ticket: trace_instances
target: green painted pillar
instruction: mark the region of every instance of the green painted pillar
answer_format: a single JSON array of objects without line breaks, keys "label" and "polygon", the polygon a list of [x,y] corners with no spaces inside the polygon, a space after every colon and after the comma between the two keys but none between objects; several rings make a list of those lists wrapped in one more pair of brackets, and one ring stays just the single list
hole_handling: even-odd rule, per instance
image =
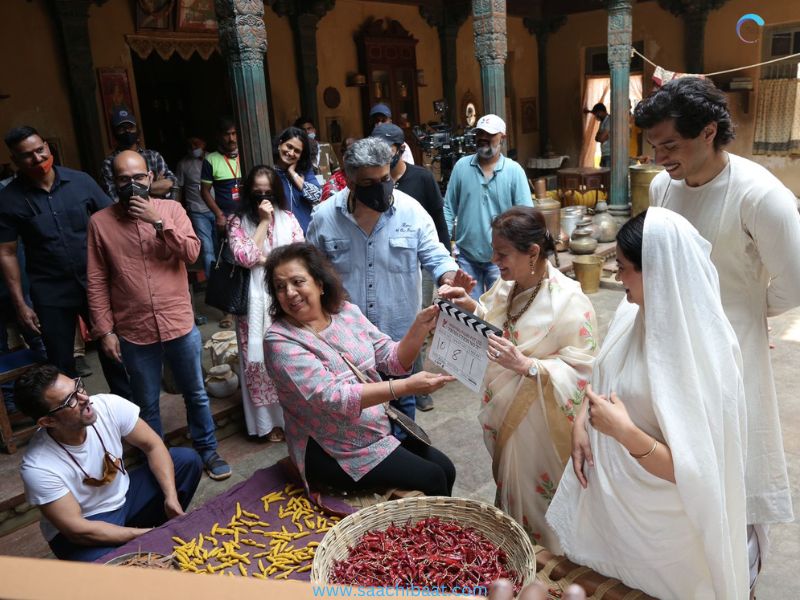
[{"label": "green painted pillar", "polygon": [[480,65],[483,101],[483,114],[496,114],[505,120],[505,63],[507,55],[507,23],[506,0],[472,0],[475,52]]},{"label": "green painted pillar", "polygon": [[219,28],[220,45],[228,66],[232,87],[234,109],[239,135],[240,160],[243,174],[258,164],[273,165],[264,68],[264,63],[267,47],[266,30],[263,18],[264,0],[214,0]]},{"label": "green painted pillar", "polygon": [[612,122],[611,133],[612,155],[609,211],[616,216],[626,216],[630,214],[628,171],[629,165],[629,93],[630,61],[632,37],[632,0],[608,0],[608,58],[611,74],[611,116]]}]

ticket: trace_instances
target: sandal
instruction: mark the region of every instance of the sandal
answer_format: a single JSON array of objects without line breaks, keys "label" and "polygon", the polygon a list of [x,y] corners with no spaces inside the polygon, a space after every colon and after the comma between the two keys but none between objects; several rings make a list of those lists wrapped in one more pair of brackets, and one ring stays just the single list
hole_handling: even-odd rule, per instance
[{"label": "sandal", "polygon": [[233,316],[229,314],[225,314],[219,321],[218,324],[220,328],[226,329],[230,329],[233,325]]},{"label": "sandal", "polygon": [[284,433],[282,429],[276,426],[267,436],[268,441],[278,443],[285,441],[285,437]]}]

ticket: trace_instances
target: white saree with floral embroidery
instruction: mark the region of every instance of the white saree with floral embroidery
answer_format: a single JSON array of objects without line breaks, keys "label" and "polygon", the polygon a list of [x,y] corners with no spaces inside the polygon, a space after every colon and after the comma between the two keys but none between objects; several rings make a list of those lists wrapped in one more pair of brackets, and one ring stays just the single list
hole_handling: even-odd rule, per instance
[{"label": "white saree with floral embroidery", "polygon": [[[548,278],[527,310],[504,333],[525,356],[535,359],[539,374],[537,378],[525,377],[491,362],[485,375],[483,405],[479,415],[487,448],[493,460],[493,474],[497,486],[496,505],[520,523],[535,542],[555,552],[560,551],[557,539],[545,522],[544,517],[570,453],[570,431],[575,412],[582,402],[585,386],[591,375],[596,347],[596,323],[594,309],[578,284],[548,264]],[[480,299],[477,315],[499,328],[503,327],[514,282],[499,280]],[[516,315],[523,308],[533,292],[532,288],[516,296],[511,307],[511,313]]]}]

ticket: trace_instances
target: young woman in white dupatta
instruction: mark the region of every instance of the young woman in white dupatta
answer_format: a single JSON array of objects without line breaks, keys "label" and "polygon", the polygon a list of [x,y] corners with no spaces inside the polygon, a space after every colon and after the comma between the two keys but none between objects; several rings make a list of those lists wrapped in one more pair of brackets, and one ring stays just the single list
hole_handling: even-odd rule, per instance
[{"label": "young woman in white dupatta", "polygon": [[254,167],[248,174],[241,191],[241,207],[237,215],[231,216],[228,222],[228,240],[236,263],[250,270],[248,315],[237,318],[237,338],[239,350],[240,371],[243,375],[242,398],[248,435],[264,437],[273,442],[284,441],[284,420],[274,384],[265,370],[263,348],[264,336],[271,323],[268,311],[271,303],[264,274],[264,265],[270,252],[277,247],[304,240],[303,232],[296,218],[288,209],[288,205],[280,179],[272,168],[262,165]]},{"label": "young woman in white dupatta", "polygon": [[596,345],[594,335],[596,325],[594,308],[578,284],[550,265],[546,255],[555,252],[555,243],[546,230],[544,218],[538,210],[527,207],[514,207],[497,217],[492,224],[493,261],[499,268],[501,277],[477,302],[469,296],[469,278],[459,271],[456,282],[463,282],[468,288],[441,286],[439,294],[503,330],[503,337],[491,336],[489,343],[489,365],[484,380],[485,392],[479,418],[484,431],[484,440],[492,459],[493,474],[497,485],[496,504],[521,524],[534,541],[555,552],[560,550],[557,539],[546,523],[544,517],[570,453],[570,429],[591,373]]},{"label": "young woman in white dupatta", "polygon": [[684,217],[665,209],[652,208],[628,222],[617,236],[618,277],[626,288],[627,298],[620,304],[597,358],[590,387],[574,427],[572,456],[546,517],[558,536],[568,558],[661,599],[747,599],[750,585],[746,523],[745,474],[746,417],[739,345],[721,305],[717,273],[710,259],[710,246]]}]

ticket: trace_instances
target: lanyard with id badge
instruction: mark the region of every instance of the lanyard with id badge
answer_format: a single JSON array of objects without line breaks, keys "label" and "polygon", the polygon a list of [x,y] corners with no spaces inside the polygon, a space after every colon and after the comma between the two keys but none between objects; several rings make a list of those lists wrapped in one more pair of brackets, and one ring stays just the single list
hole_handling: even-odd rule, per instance
[{"label": "lanyard with id badge", "polygon": [[239,191],[240,169],[238,158],[238,155],[235,159],[236,163],[236,169],[233,168],[227,156],[224,156],[224,159],[230,171],[235,182],[231,190],[231,197],[232,201],[238,204],[239,200]]}]

